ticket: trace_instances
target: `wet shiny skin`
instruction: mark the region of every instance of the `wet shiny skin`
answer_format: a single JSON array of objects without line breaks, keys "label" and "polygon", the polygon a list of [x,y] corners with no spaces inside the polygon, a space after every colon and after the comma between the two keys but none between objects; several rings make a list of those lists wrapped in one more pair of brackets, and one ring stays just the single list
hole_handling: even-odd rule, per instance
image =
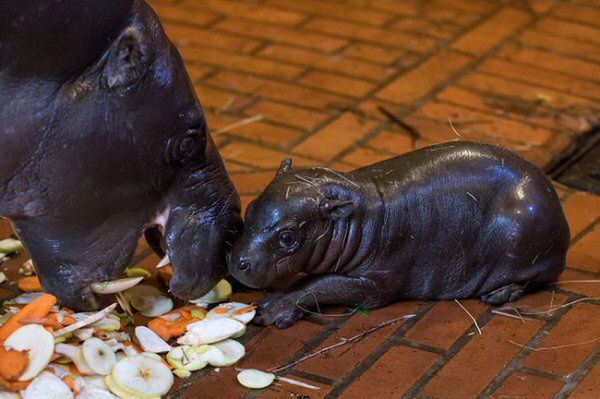
[{"label": "wet shiny skin", "polygon": [[509,151],[490,145],[467,142],[449,142],[428,147],[347,173],[341,173],[324,168],[294,171],[288,161],[284,161],[276,178],[248,208],[244,233],[234,247],[229,264],[230,272],[243,283],[256,288],[264,288],[287,276],[301,272],[309,274],[284,292],[272,294],[261,303],[256,319],[258,323],[288,327],[303,315],[305,309],[325,304],[339,304],[375,308],[403,298],[438,299],[481,297],[483,301],[493,304],[516,300],[525,290],[555,280],[564,268],[569,231],[560,203],[552,186],[541,170]]}]

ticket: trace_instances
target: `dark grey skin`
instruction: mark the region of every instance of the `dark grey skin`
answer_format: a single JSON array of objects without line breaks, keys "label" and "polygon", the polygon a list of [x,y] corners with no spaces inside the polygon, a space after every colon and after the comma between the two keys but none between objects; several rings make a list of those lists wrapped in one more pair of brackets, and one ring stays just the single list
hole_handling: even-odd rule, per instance
[{"label": "dark grey skin", "polygon": [[480,297],[484,302],[495,305],[516,300],[528,289],[556,280],[564,267],[569,238],[569,229],[555,191],[542,171],[513,153],[491,145],[468,142],[449,142],[428,147],[347,173],[340,173],[324,168],[293,171],[290,159],[284,160],[277,175],[264,191],[247,209],[244,233],[234,247],[229,262],[230,272],[244,284],[256,288],[267,288],[277,281],[297,273],[308,274],[285,292],[268,295],[260,304],[255,321],[263,325],[275,324],[279,328],[288,327],[317,304],[341,304],[371,309],[405,298],[433,300]]},{"label": "dark grey skin", "polygon": [[155,13],[143,0],[2,0],[0,4],[0,216],[9,218],[31,255],[44,289],[58,297],[61,303],[75,309],[92,309],[100,305],[90,289],[91,282],[113,279],[120,275],[131,259],[140,236],[146,231],[152,245],[159,252],[168,249],[175,274],[169,288],[175,296],[186,299],[204,295],[227,271],[225,257],[241,228],[239,199],[206,126],[206,120],[178,52],[166,37]]}]

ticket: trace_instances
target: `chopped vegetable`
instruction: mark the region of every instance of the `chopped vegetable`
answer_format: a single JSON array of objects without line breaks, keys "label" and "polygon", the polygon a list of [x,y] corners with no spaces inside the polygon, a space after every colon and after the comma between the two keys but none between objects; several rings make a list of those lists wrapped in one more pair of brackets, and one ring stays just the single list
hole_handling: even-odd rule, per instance
[{"label": "chopped vegetable", "polygon": [[[127,358],[116,363],[110,376],[112,380],[126,391],[130,391],[132,394],[142,396],[160,396],[166,394],[174,383],[173,375],[167,366],[161,361],[148,356],[139,355]],[[113,387],[107,382],[112,391]]]},{"label": "chopped vegetable", "polygon": [[0,340],[5,340],[15,331],[22,326],[18,321],[22,319],[33,318],[42,318],[46,316],[57,302],[57,298],[49,294],[44,294],[37,299],[23,307],[20,311],[8,320],[0,329]]},{"label": "chopped vegetable", "polygon": [[28,359],[28,366],[18,379],[20,381],[27,381],[36,377],[49,363],[54,351],[54,343],[52,335],[41,326],[34,324],[21,327],[8,337],[4,343],[4,347],[9,350],[13,349],[20,351],[26,351]]},{"label": "chopped vegetable", "polygon": [[8,254],[16,252],[23,250],[23,246],[21,242],[20,241],[15,239],[10,238],[8,239],[0,240],[0,253]]},{"label": "chopped vegetable", "polygon": [[188,325],[196,322],[200,319],[204,318],[206,314],[206,310],[194,305],[190,305],[175,309],[159,317],[154,319],[148,323],[148,327],[164,340],[167,341],[171,338],[180,336],[185,334]]},{"label": "chopped vegetable", "polygon": [[110,281],[98,282],[91,284],[91,288],[92,292],[100,294],[111,294],[124,291],[129,289],[136,285],[143,280],[144,277],[134,277],[130,278],[127,278]]},{"label": "chopped vegetable", "polygon": [[169,284],[173,277],[173,270],[172,266],[168,265],[159,269],[158,268],[157,275],[158,279],[162,281],[167,285]]},{"label": "chopped vegetable", "polygon": [[258,307],[254,306],[250,306],[244,303],[232,302],[228,303],[224,303],[219,305],[207,313],[207,318],[212,318],[229,317],[234,319],[245,324],[249,323],[254,317],[256,313],[255,309]]},{"label": "chopped vegetable", "polygon": [[93,337],[84,342],[81,349],[83,357],[90,368],[95,374],[109,375],[117,361],[116,356],[112,349],[103,341],[97,338]]},{"label": "chopped vegetable", "polygon": [[19,280],[18,284],[18,288],[26,292],[42,292],[44,291],[40,281],[37,276],[33,275],[34,276],[23,277]]},{"label": "chopped vegetable", "polygon": [[125,271],[126,276],[130,278],[135,278],[140,277],[145,278],[149,278],[151,277],[151,273],[147,270],[143,268],[137,267],[133,267],[131,268],[127,268]]},{"label": "chopped vegetable", "polygon": [[225,279],[221,279],[207,294],[197,299],[189,301],[195,304],[201,304],[203,303],[208,304],[212,304],[222,302],[228,299],[232,294],[232,287],[230,283]]},{"label": "chopped vegetable", "polygon": [[27,354],[24,352],[12,349],[8,350],[4,348],[4,346],[0,345],[0,376],[4,379],[10,381],[16,381],[23,373],[28,365],[29,362]]},{"label": "chopped vegetable", "polygon": [[117,304],[115,303],[104,309],[81,320],[80,320],[73,324],[64,328],[54,332],[54,336],[57,337],[66,334],[93,323],[103,318],[115,308]]},{"label": "chopped vegetable", "polygon": [[197,345],[214,343],[230,337],[244,329],[244,324],[229,318],[218,318],[207,319],[187,325],[187,333],[183,336],[179,338],[177,342],[184,345]]},{"label": "chopped vegetable", "polygon": [[247,369],[240,372],[237,376],[238,381],[244,386],[248,388],[255,389],[259,389],[264,388],[272,384],[275,379],[275,375],[271,373],[267,373],[259,370],[253,369]]},{"label": "chopped vegetable", "polygon": [[171,263],[170,260],[168,253],[167,253],[156,266],[157,269],[163,268]]},{"label": "chopped vegetable", "polygon": [[219,350],[224,356],[216,361],[209,361],[210,364],[217,367],[230,366],[234,364],[240,360],[245,354],[245,347],[240,343],[231,339],[227,339],[214,344],[212,346]]},{"label": "chopped vegetable", "polygon": [[73,399],[73,394],[67,385],[59,378],[52,373],[47,371],[44,371],[32,381],[24,392],[23,399],[37,399],[42,398],[65,399]]},{"label": "chopped vegetable", "polygon": [[135,334],[138,341],[142,349],[146,352],[159,353],[168,352],[171,350],[171,346],[169,345],[160,337],[150,329],[146,327],[142,326],[135,327]]}]

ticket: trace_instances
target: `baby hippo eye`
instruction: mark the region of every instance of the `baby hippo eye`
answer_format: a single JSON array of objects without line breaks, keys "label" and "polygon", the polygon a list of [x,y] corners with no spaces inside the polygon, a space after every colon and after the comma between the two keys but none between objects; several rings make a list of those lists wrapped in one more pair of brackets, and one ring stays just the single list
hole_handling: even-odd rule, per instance
[{"label": "baby hippo eye", "polygon": [[292,231],[288,230],[284,230],[279,233],[279,243],[282,248],[287,249],[293,247],[296,242],[296,234]]}]

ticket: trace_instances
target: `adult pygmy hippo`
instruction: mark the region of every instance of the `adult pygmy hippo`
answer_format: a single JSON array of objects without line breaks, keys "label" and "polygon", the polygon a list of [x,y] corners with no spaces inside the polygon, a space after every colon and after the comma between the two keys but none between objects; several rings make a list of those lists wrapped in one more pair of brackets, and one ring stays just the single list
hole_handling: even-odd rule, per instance
[{"label": "adult pygmy hippo", "polygon": [[0,2],[0,216],[10,218],[18,234],[31,254],[44,289],[58,297],[61,303],[76,309],[91,309],[98,306],[89,283],[116,278],[132,258],[138,239],[149,228],[153,246],[158,249],[158,225],[162,226],[174,273],[170,286],[171,293],[183,298],[199,297],[227,273],[225,256],[240,230],[239,199],[207,130],[206,121],[178,52],[165,36],[155,13],[143,0],[4,0]]},{"label": "adult pygmy hippo", "polygon": [[284,160],[274,180],[248,208],[244,233],[232,250],[229,267],[235,277],[250,287],[263,288],[284,277],[301,272],[309,274],[288,291],[267,297],[261,304],[256,319],[257,323],[285,328],[304,315],[303,310],[319,304],[343,304],[372,309],[403,298],[436,299],[452,299],[479,296],[485,303],[498,304],[518,299],[527,288],[554,281],[564,268],[569,236],[569,229],[555,191],[543,172],[513,153],[491,145],[468,142],[451,142],[431,146],[347,173],[340,173],[326,168],[292,171],[290,159]]}]

